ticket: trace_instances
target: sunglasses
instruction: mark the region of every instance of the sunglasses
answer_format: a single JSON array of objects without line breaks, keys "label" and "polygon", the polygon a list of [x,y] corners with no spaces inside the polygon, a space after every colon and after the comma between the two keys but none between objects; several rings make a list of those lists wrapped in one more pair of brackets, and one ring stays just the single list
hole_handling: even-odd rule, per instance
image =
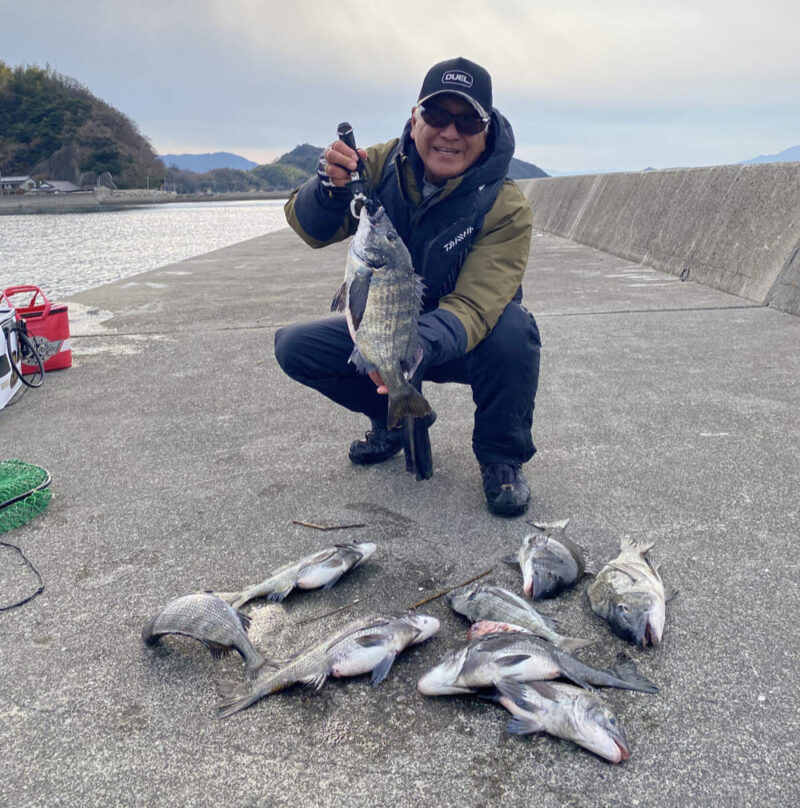
[{"label": "sunglasses", "polygon": [[452,122],[460,134],[470,136],[476,135],[488,128],[489,118],[485,118],[472,114],[454,114],[444,108],[435,105],[427,106],[420,105],[418,109],[424,122],[433,128],[442,129],[448,127]]}]

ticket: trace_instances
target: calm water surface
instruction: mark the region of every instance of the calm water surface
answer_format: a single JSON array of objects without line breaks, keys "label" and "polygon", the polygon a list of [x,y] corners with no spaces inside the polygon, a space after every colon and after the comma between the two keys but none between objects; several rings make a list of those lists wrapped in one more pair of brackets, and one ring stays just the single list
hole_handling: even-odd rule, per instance
[{"label": "calm water surface", "polygon": [[233,202],[173,203],[115,211],[68,214],[48,214],[0,216],[0,290],[12,285],[32,284],[40,287],[52,301],[109,282],[114,281],[287,227],[283,211],[284,200],[254,200]]}]

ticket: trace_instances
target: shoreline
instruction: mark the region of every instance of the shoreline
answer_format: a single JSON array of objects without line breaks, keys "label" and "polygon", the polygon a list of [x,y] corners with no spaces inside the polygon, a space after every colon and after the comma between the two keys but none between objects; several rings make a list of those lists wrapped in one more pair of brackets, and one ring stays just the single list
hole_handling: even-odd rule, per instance
[{"label": "shoreline", "polygon": [[26,215],[64,213],[87,213],[153,205],[183,202],[199,203],[205,202],[267,200],[288,199],[290,191],[266,191],[251,193],[243,192],[207,194],[193,194],[179,195],[173,192],[143,189],[120,190],[97,189],[93,191],[41,196],[30,194],[0,197],[0,215]]}]

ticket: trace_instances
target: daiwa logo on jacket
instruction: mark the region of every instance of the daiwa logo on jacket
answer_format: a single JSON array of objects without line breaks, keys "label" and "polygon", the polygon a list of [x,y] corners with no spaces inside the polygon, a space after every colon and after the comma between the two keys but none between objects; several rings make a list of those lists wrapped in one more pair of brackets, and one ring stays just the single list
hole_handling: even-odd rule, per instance
[{"label": "daiwa logo on jacket", "polygon": [[474,229],[471,225],[465,229],[465,230],[458,234],[449,241],[443,245],[444,252],[448,252],[464,240],[468,236],[473,233]]}]

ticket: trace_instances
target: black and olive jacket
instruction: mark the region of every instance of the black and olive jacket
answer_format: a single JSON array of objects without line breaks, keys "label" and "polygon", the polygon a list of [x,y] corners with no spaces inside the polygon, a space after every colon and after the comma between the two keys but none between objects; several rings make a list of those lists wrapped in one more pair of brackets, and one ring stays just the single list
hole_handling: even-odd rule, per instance
[{"label": "black and olive jacket", "polygon": [[[426,348],[426,360],[440,364],[471,350],[491,331],[509,301],[521,299],[521,283],[528,260],[532,227],[532,212],[518,186],[506,176],[514,148],[514,136],[509,122],[494,109],[487,145],[480,158],[465,173],[447,181],[437,192],[423,200],[422,193],[424,166],[411,137],[409,120],[400,138],[367,149],[366,167],[371,186],[411,253],[414,269],[426,282],[419,333]],[[285,207],[288,224],[312,247],[321,247],[354,235],[358,222],[349,212],[350,193],[346,189],[326,188],[316,175],[292,193]]]}]

